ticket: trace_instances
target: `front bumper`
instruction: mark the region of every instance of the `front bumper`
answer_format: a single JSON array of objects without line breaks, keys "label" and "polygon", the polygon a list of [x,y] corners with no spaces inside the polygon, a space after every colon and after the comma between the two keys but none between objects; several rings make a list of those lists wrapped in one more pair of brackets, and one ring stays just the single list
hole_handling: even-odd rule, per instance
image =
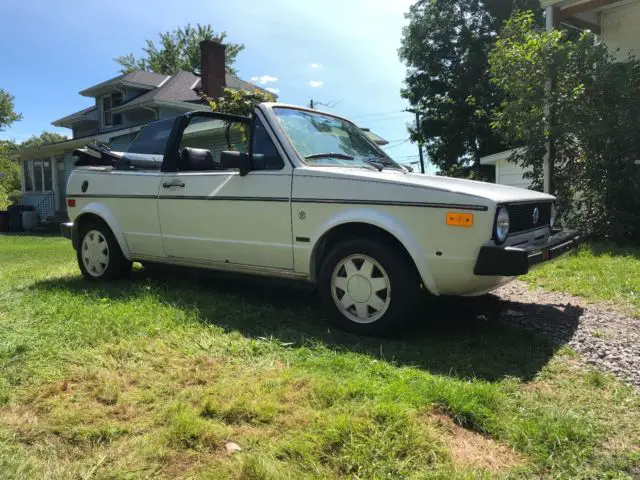
[{"label": "front bumper", "polygon": [[480,276],[517,276],[527,274],[533,266],[556,259],[576,249],[580,241],[579,235],[575,231],[565,230],[550,235],[547,241],[541,244],[535,244],[525,247],[515,247],[485,246],[481,248],[474,270],[474,274]]}]

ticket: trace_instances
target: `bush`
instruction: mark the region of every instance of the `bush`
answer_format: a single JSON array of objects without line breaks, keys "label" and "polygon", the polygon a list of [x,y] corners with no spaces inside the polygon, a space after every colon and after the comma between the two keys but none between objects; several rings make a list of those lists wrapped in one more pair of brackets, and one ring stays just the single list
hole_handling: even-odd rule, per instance
[{"label": "bush", "polygon": [[[534,14],[520,12],[508,20],[490,56],[491,80],[505,92],[506,99],[494,113],[493,125],[512,145],[521,147],[511,160],[532,169],[531,177],[534,188],[541,188],[546,141],[551,138],[556,152],[553,167],[553,193],[557,196],[564,221],[597,238],[606,238],[622,242],[640,242],[640,167],[635,163],[640,157],[640,114],[640,63],[632,56],[625,62],[617,62],[604,44],[598,42],[590,32],[548,32],[535,28]],[[550,78],[555,78],[554,89],[548,90],[546,86]],[[552,118],[545,115],[545,100],[551,108]]]}]

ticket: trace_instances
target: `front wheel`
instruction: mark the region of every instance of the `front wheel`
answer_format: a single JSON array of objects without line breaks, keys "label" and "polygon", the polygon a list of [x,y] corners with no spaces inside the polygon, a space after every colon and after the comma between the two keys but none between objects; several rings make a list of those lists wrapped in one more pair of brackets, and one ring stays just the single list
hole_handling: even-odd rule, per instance
[{"label": "front wheel", "polygon": [[414,266],[404,253],[389,245],[366,239],[357,239],[339,243],[328,254],[321,269],[318,284],[320,297],[338,326],[357,334],[378,335],[400,330],[415,312],[421,297],[420,283]]},{"label": "front wheel", "polygon": [[109,227],[103,222],[99,220],[90,220],[85,224],[80,232],[80,240],[77,252],[77,259],[81,272],[86,279],[92,281],[105,281],[117,279],[125,276],[130,272],[132,265],[123,255],[118,243]]}]

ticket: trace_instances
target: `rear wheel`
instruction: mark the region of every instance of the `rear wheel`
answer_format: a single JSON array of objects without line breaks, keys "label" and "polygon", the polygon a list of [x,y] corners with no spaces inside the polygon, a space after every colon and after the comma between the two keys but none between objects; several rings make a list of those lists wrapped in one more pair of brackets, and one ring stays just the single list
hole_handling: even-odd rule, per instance
[{"label": "rear wheel", "polygon": [[389,245],[379,242],[366,239],[357,239],[339,243],[328,254],[321,268],[318,285],[320,295],[334,322],[345,329],[358,334],[371,335],[384,334],[401,329],[415,312],[421,297],[421,291],[418,277],[413,264],[404,253]]},{"label": "rear wheel", "polygon": [[92,219],[83,224],[79,236],[80,240],[77,251],[78,264],[83,275],[88,281],[108,281],[124,277],[131,271],[132,263],[124,257],[117,241],[110,228],[102,220]]}]

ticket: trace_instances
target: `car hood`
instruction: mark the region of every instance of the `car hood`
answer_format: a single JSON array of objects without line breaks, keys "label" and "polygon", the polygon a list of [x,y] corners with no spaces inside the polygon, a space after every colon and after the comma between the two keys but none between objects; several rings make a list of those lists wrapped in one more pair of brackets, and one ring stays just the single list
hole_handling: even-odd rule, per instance
[{"label": "car hood", "polygon": [[328,176],[361,180],[383,182],[444,191],[488,199],[498,203],[503,203],[525,201],[552,201],[556,198],[550,195],[530,190],[491,183],[440,176],[435,176],[413,173],[402,172],[397,170],[383,170],[382,172],[361,168],[337,167],[305,167],[305,174]]}]

